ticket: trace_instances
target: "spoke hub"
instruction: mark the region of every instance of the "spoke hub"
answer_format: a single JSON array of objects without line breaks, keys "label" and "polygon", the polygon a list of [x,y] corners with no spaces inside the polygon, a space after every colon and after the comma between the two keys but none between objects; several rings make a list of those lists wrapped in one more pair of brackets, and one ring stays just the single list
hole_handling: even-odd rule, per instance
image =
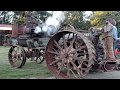
[{"label": "spoke hub", "polygon": [[[60,58],[61,56],[62,60],[65,60],[66,64],[68,62],[69,64],[70,61],[70,59],[71,61],[74,55],[74,54],[70,52],[74,52],[76,50],[73,48],[68,48],[70,47],[66,48],[61,51],[60,52]],[[69,51],[68,52],[68,50],[69,50]]]}]

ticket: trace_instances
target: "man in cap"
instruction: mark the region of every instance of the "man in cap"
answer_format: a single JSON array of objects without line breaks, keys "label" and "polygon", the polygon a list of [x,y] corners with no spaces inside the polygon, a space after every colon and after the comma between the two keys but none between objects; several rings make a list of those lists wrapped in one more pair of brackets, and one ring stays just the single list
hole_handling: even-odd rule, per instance
[{"label": "man in cap", "polygon": [[113,23],[112,25],[113,19],[109,18],[110,19],[107,19],[105,23],[107,24],[104,26],[104,32],[103,30],[104,34],[104,47],[105,59],[108,60],[115,60],[113,48],[113,30],[112,32],[113,28]]}]

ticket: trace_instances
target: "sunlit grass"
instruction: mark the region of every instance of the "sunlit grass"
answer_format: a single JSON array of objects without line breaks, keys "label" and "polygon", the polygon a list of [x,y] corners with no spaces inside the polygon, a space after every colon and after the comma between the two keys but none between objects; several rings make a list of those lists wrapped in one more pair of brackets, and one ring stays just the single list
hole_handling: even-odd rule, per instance
[{"label": "sunlit grass", "polygon": [[31,77],[40,78],[44,78],[52,76],[48,70],[45,63],[44,62],[41,64],[37,64],[33,61],[27,60],[26,64],[21,68],[20,69],[16,69],[10,66],[12,65],[9,64],[8,57],[8,52],[10,48],[8,47],[2,47],[1,45],[0,50],[0,79],[14,79],[29,78],[33,78]]}]

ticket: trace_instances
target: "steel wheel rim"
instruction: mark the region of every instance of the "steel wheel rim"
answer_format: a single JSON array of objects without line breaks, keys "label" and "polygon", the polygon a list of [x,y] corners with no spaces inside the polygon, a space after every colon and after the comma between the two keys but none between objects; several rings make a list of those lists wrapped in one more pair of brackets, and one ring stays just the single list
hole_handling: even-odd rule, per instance
[{"label": "steel wheel rim", "polygon": [[20,68],[22,66],[26,59],[25,54],[25,52],[23,48],[19,46],[12,46],[10,50],[9,51],[9,55],[8,53],[9,57],[9,61],[12,66],[12,67],[16,68]]},{"label": "steel wheel rim", "polygon": [[[64,38],[64,36],[65,34],[66,36],[69,32],[68,32],[65,32],[64,30],[64,35],[63,34],[63,31],[62,34],[56,34],[56,36],[55,36],[49,41],[46,51],[46,60],[47,58],[46,62],[48,67],[51,73],[52,72],[55,76],[57,78],[69,79],[73,78],[69,76],[71,76],[70,74],[74,75],[72,76],[74,77],[78,79],[79,79],[85,76],[91,68],[91,64],[87,62],[89,62],[89,58],[88,55],[86,59],[81,58],[83,59],[81,60],[80,61],[81,57],[82,56],[80,56],[75,59],[75,56],[73,61],[73,58],[72,56],[79,55],[78,53],[79,49],[83,49],[81,47],[77,48],[74,47],[78,45],[73,46],[75,45],[72,44],[75,44],[75,41],[80,44],[81,43],[77,41],[79,40],[76,40],[77,37],[81,38],[82,37],[78,37],[81,35],[83,38],[84,36],[82,35],[74,32],[70,32],[71,34],[72,33],[74,34],[74,38],[71,39],[71,44],[67,47],[69,48],[64,48],[66,45],[64,41],[67,41]],[[58,62],[60,62],[61,60],[61,64],[59,69],[58,69],[53,66],[52,65]],[[53,48],[53,46],[48,46],[52,44],[55,44],[56,45],[58,49],[55,49],[59,51],[52,50]],[[60,42],[60,38],[56,38],[58,37],[62,37],[63,39],[63,45],[57,44]],[[66,73],[63,72],[61,73],[63,67],[66,68],[67,72],[66,70]],[[48,60],[52,58],[51,57],[55,57],[54,59],[57,61]],[[85,70],[85,65],[83,66],[82,67],[83,63],[85,64],[86,62],[87,66],[86,64],[86,69]],[[86,54],[90,52],[88,50]],[[83,44],[85,44],[84,42],[83,40]],[[87,45],[84,46],[87,47]],[[60,64],[56,65],[59,66],[59,65]],[[68,41],[67,44],[68,46]],[[75,69],[70,69],[73,68]],[[76,73],[74,72],[77,71]],[[76,75],[77,72],[77,77]],[[78,48],[78,52],[77,50]],[[72,58],[70,58],[71,56]],[[79,61],[79,65],[78,63]],[[93,63],[92,61],[91,63]],[[83,69],[84,66],[84,70]],[[82,72],[84,71],[84,73]],[[53,55],[54,53],[54,56]],[[83,62],[80,62],[81,61]]]},{"label": "steel wheel rim", "polygon": [[35,57],[33,57],[33,58],[37,64],[41,64],[44,60],[44,50],[40,49],[41,50],[37,49],[36,49],[35,53],[38,55]]}]

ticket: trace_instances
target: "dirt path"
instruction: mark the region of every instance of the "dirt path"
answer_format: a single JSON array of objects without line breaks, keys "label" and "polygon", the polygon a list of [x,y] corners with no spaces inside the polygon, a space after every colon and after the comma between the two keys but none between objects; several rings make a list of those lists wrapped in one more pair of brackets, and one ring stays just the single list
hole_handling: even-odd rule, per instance
[{"label": "dirt path", "polygon": [[[115,71],[111,72],[107,72],[101,73],[89,74],[84,78],[87,79],[120,79],[120,71]],[[55,77],[41,78],[37,78],[33,77],[31,78],[27,78],[30,79],[55,79]],[[21,78],[24,79],[26,78]]]}]

